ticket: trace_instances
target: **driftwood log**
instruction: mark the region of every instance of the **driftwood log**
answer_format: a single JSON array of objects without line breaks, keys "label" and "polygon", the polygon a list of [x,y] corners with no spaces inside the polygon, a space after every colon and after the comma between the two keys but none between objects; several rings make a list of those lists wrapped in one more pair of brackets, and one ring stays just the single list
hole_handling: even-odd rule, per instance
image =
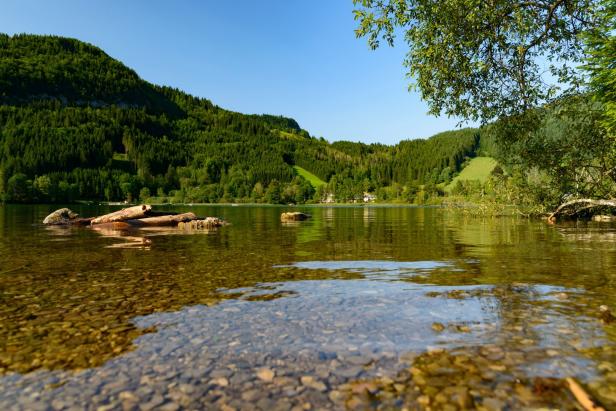
[{"label": "driftwood log", "polygon": [[179,223],[178,228],[186,230],[207,230],[217,228],[228,224],[225,221],[219,218],[213,217],[207,217],[204,219],[197,219],[189,221]]},{"label": "driftwood log", "polygon": [[590,213],[596,210],[612,209],[616,211],[616,199],[608,200],[582,199],[569,201],[559,206],[553,213],[548,216],[548,222],[553,223],[562,218],[576,218],[586,213]]},{"label": "driftwood log", "polygon": [[589,411],[605,411],[605,408],[601,407],[576,381],[572,378],[566,378],[566,382],[567,386],[573,395],[584,410]]},{"label": "driftwood log", "polygon": [[125,220],[124,222],[132,226],[140,227],[141,226],[176,226],[180,223],[189,221],[196,220],[197,216],[191,212],[181,214],[173,215],[168,215],[135,219]]},{"label": "driftwood log", "polygon": [[194,213],[190,212],[180,214],[171,212],[152,211],[151,205],[141,205],[139,206],[131,207],[98,217],[83,219],[78,218],[77,214],[67,208],[60,209],[55,211],[46,217],[43,222],[46,225],[91,225],[93,229],[110,230],[127,230],[133,228],[160,227],[175,227],[179,226],[184,229],[208,229],[220,227],[228,224],[223,220],[215,217],[199,218]]},{"label": "driftwood log", "polygon": [[92,225],[106,223],[136,219],[147,217],[148,213],[153,209],[150,205],[141,205],[127,208],[108,214],[94,218],[91,222]]}]

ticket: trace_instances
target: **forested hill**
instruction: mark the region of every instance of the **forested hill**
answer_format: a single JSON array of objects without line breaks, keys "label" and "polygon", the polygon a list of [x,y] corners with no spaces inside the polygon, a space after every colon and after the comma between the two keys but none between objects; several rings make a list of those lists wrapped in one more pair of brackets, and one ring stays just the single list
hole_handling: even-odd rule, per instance
[{"label": "forested hill", "polygon": [[[269,115],[246,115],[222,109],[208,100],[192,96],[179,90],[150,84],[139,77],[135,72],[96,47],[77,40],[52,36],[18,35],[0,35],[0,196],[7,201],[22,202],[30,201],[117,200],[170,196],[175,201],[198,202],[239,201],[296,202],[315,201],[331,192],[341,201],[349,200],[365,192],[395,185],[447,182],[467,158],[475,155],[480,146],[479,131],[470,129],[440,134],[431,139],[406,141],[394,146],[342,142],[332,143],[312,137],[292,119]],[[309,182],[297,174],[297,167],[303,168],[328,183],[316,192]]]}]

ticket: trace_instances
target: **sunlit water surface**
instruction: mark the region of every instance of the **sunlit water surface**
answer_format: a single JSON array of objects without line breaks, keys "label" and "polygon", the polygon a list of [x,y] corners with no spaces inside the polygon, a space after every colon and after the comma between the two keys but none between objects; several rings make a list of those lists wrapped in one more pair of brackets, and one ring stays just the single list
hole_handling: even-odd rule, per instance
[{"label": "sunlit water surface", "polygon": [[[600,316],[599,305],[616,306],[616,226],[606,223],[548,226],[545,222],[511,218],[475,218],[436,208],[371,208],[367,207],[297,208],[314,216],[304,223],[282,224],[278,216],[289,207],[210,206],[174,207],[174,211],[191,210],[201,215],[224,217],[232,224],[216,231],[190,233],[173,230],[100,231],[87,228],[49,228],[39,224],[54,206],[0,206],[0,409],[222,409],[395,408],[399,407],[449,409],[484,407],[488,409],[549,406],[576,409],[564,380],[571,376],[608,409],[616,405],[616,326]],[[73,206],[84,217],[110,211],[102,207]]]}]

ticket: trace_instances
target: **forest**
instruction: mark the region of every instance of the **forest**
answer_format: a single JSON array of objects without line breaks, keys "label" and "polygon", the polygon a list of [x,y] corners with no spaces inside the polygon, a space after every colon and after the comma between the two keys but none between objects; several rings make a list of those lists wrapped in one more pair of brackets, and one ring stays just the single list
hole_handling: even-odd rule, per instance
[{"label": "forest", "polygon": [[[137,73],[92,45],[73,39],[54,36],[0,34],[0,201],[18,203],[68,203],[78,201],[142,201],[184,203],[236,203],[245,202],[287,204],[334,202],[363,202],[364,193],[372,193],[380,202],[437,203],[456,196],[477,201],[487,200],[512,204],[555,206],[570,196],[613,197],[616,184],[616,152],[613,135],[605,121],[606,104],[596,98],[597,93],[586,89],[527,109],[521,114],[504,113],[483,122],[481,127],[444,132],[427,139],[406,139],[393,146],[342,141],[332,142],[312,136],[293,119],[272,115],[247,115],[226,110],[209,101],[173,88],[151,84],[141,79]],[[487,182],[453,179],[477,156],[495,158],[499,165],[487,171]],[[298,167],[318,177],[326,184],[315,186],[296,171]]]},{"label": "forest", "polygon": [[[367,193],[394,186],[403,187],[448,182],[468,158],[475,155],[481,140],[479,129],[467,129],[443,133],[426,140],[409,140],[393,146],[347,142],[330,142],[312,136],[292,119],[270,115],[246,115],[222,109],[208,100],[195,97],[176,89],[149,84],[130,69],[95,47],[77,40],[52,36],[1,35],[0,43],[0,193],[6,202],[70,202],[78,200],[109,201],[138,201],[154,197],[174,202],[246,202],[293,203],[319,202],[331,193],[338,202],[353,201]],[[318,189],[296,173],[293,166],[302,167],[329,184]]]}]

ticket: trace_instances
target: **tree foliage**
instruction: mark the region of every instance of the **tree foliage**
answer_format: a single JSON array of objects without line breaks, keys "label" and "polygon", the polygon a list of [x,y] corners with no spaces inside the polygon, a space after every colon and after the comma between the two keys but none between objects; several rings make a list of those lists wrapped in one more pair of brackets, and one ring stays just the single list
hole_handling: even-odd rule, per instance
[{"label": "tree foliage", "polygon": [[486,122],[505,116],[518,115],[530,108],[540,106],[579,86],[580,78],[575,68],[585,56],[580,34],[594,29],[600,25],[602,6],[597,0],[440,0],[353,0],[356,6],[355,17],[358,22],[357,37],[367,37],[369,46],[377,49],[382,39],[392,46],[396,36],[402,31],[409,50],[404,63],[408,69],[408,74],[428,104],[431,113],[437,115],[443,113]]},{"label": "tree foliage", "polygon": [[587,63],[584,67],[590,75],[590,87],[600,101],[604,102],[605,108],[605,124],[607,128],[612,135],[616,136],[616,2],[607,0],[603,2],[605,12],[602,16],[602,24],[595,30],[588,32],[585,37],[588,57]]},{"label": "tree foliage", "polygon": [[493,124],[483,132],[496,136],[499,149],[496,155],[502,163],[508,166],[510,173],[525,177],[522,183],[529,193],[536,192],[536,202],[555,205],[571,197],[591,197],[608,198],[616,195],[616,155],[613,138],[602,124],[604,109],[602,104],[593,99],[591,95],[585,94],[563,99],[550,105],[528,111],[522,115],[503,119]]}]

